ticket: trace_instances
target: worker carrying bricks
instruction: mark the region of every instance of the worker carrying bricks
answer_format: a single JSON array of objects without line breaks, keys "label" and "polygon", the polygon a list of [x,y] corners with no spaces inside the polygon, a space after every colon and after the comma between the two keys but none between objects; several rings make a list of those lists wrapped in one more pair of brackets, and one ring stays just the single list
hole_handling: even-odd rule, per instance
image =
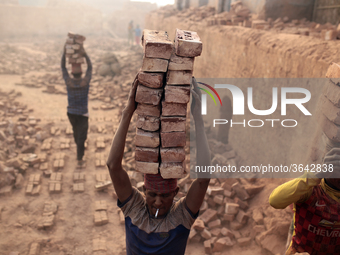
[{"label": "worker carrying bricks", "polygon": [[[303,176],[285,183],[275,189],[271,194],[269,200],[270,205],[277,209],[284,209],[292,203],[294,203],[294,231],[291,243],[286,253],[288,255],[305,252],[312,254],[340,254],[340,179],[330,175],[326,178],[318,178],[318,174],[306,173]],[[327,165],[332,164],[334,170],[333,173],[340,171],[340,148],[333,148],[328,152],[324,158],[323,163]]]},{"label": "worker carrying bricks", "polygon": [[[118,128],[113,140],[107,164],[113,184],[118,197],[118,205],[121,209],[125,217],[126,239],[126,250],[128,255],[141,254],[162,254],[167,255],[174,254],[179,255],[185,253],[186,246],[191,227],[197,217],[207,189],[210,179],[196,179],[190,187],[186,196],[174,203],[174,199],[179,189],[177,186],[177,179],[163,179],[159,174],[144,174],[144,195],[132,186],[128,175],[122,166],[122,162],[126,138],[129,125],[134,112],[137,106],[135,99],[138,81],[137,76],[132,85],[126,108],[123,110],[121,120]],[[203,121],[201,113],[201,93],[193,77],[193,89],[191,89],[192,95],[195,102],[191,109],[192,114],[195,122],[197,154],[197,165],[206,166],[210,166],[210,153],[204,129]]]},{"label": "worker carrying bricks", "polygon": [[[67,115],[72,126],[74,139],[77,146],[77,155],[78,167],[85,167],[85,160],[83,159],[85,148],[85,142],[87,138],[89,113],[88,112],[88,97],[90,82],[92,75],[92,65],[90,59],[85,51],[82,42],[86,39],[83,37],[69,33],[69,37],[64,47],[63,55],[61,61],[61,65],[62,73],[67,89],[68,98]],[[85,56],[87,68],[84,78],[82,78],[82,71],[81,64]],[[66,67],[66,57],[69,57],[69,63],[72,64],[72,78],[69,74]]]}]

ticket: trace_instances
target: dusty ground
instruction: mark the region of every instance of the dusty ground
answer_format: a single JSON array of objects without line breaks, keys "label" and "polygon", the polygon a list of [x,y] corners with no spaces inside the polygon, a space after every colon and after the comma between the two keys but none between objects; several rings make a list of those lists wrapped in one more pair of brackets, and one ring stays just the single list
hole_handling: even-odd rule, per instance
[{"label": "dusty ground", "polygon": [[[53,136],[52,148],[48,153],[49,160],[57,152],[65,152],[67,156],[63,170],[62,189],[61,194],[49,194],[48,189],[49,178],[42,177],[41,185],[42,189],[38,196],[25,196],[25,189],[30,173],[43,173],[38,169],[30,167],[24,175],[24,187],[20,189],[13,189],[12,194],[0,197],[0,254],[9,254],[15,250],[21,254],[28,254],[30,245],[35,242],[40,243],[41,249],[40,254],[50,254],[54,255],[69,254],[124,254],[125,248],[125,242],[124,225],[120,224],[116,202],[112,195],[112,187],[103,192],[95,191],[95,173],[108,173],[106,167],[95,167],[95,153],[99,152],[107,155],[112,137],[119,121],[119,113],[123,107],[129,86],[140,64],[141,53],[139,49],[133,49],[123,46],[118,53],[124,58],[123,65],[126,70],[122,75],[106,82],[112,84],[109,99],[98,98],[89,101],[90,127],[88,138],[88,146],[86,152],[86,168],[81,170],[86,176],[84,193],[73,193],[72,189],[74,172],[80,172],[76,167],[76,150],[72,135],[66,135],[65,131],[70,125],[66,116],[67,98],[66,94],[49,94],[42,92],[44,87],[34,88],[15,84],[22,84],[22,76],[17,74],[0,74],[0,89],[6,92],[14,90],[23,94],[15,99],[26,105],[33,110],[29,115],[41,120],[37,122],[42,129],[48,131],[51,126],[60,128],[60,134]],[[268,197],[271,191],[280,183],[285,180],[260,181],[267,184],[263,191],[250,202],[250,208],[259,207],[268,212],[268,217],[273,218],[280,217],[280,213],[268,208]],[[54,201],[58,206],[54,226],[49,230],[37,230],[37,224],[42,215],[43,206],[45,201]],[[55,54],[54,58],[49,59],[50,63],[55,63],[47,68],[34,68],[28,65],[26,69],[33,69],[34,73],[27,70],[18,69],[18,73],[25,74],[26,78],[33,74],[39,77],[48,74],[58,75],[59,55]],[[108,213],[109,223],[102,226],[95,226],[93,222],[94,203],[99,200],[106,200],[108,204]],[[221,254],[235,255],[268,254],[253,241],[248,247],[240,247],[236,246],[227,249]],[[14,45],[25,51],[30,51],[32,56],[46,57],[48,48],[39,50],[39,45],[9,42],[11,43],[6,45]],[[186,254],[191,255],[204,255],[203,241],[199,243],[189,243]],[[93,252],[93,241],[96,237],[106,240],[106,252]],[[98,137],[104,137],[106,148],[101,151],[96,148],[95,142]],[[60,142],[61,138],[71,138],[70,149],[60,149]],[[103,101],[117,106],[110,110],[102,110]],[[241,234],[249,236],[253,230],[250,223]],[[95,42],[89,39],[89,52],[93,55]],[[133,64],[124,64],[131,58],[137,61]],[[41,142],[38,142],[36,153],[40,152]],[[98,61],[94,61],[94,70]],[[92,81],[96,84],[96,75]],[[277,252],[283,255],[283,250]]]}]

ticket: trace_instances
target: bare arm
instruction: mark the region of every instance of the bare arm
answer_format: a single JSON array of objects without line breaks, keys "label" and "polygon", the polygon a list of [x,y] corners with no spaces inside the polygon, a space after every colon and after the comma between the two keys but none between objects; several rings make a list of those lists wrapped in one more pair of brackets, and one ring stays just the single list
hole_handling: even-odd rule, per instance
[{"label": "bare arm", "polygon": [[121,163],[123,158],[126,138],[129,125],[134,112],[136,108],[135,95],[138,82],[137,83],[137,78],[135,78],[129,96],[126,108],[123,111],[121,120],[118,128],[113,139],[107,162],[107,166],[109,170],[112,181],[119,200],[124,203],[132,193],[132,186],[129,178],[127,172],[123,168]]},{"label": "bare arm", "polygon": [[[210,166],[210,152],[207,140],[204,129],[204,124],[203,119],[201,113],[201,93],[195,80],[193,76],[193,80],[194,90],[192,91],[193,101],[191,108],[192,114],[194,118],[196,135],[196,156],[197,160],[196,164],[200,166]],[[204,199],[204,197],[210,181],[210,179],[197,178],[192,184],[189,189],[186,199],[186,204],[187,206],[193,214],[196,214],[199,210]]]},{"label": "bare arm", "polygon": [[81,46],[80,53],[82,55],[85,57],[87,65],[87,70],[85,76],[86,81],[89,83],[92,77],[92,69],[93,69],[91,61],[85,50],[83,46]]},{"label": "bare arm", "polygon": [[63,78],[65,81],[69,78],[69,74],[66,67],[66,54],[65,56],[66,52],[65,48],[64,46],[64,50],[61,61],[61,66]]}]

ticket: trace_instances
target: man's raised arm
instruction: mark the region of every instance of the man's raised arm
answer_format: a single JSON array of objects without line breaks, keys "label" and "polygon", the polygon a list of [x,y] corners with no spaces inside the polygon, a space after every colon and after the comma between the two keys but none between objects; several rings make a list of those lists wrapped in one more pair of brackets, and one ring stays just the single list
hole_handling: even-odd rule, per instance
[{"label": "man's raised arm", "polygon": [[[196,140],[196,158],[197,160],[196,165],[203,166],[209,166],[211,163],[210,156],[210,152],[207,139],[205,133],[204,128],[204,124],[201,112],[201,93],[196,82],[194,76],[192,80],[193,84],[193,90],[191,90],[193,98],[192,102],[191,109],[195,124]],[[210,179],[197,178],[191,185],[186,198],[186,204],[187,206],[193,214],[196,214],[199,210],[203,201],[204,197],[210,181]]]},{"label": "man's raised arm", "polygon": [[66,67],[66,49],[65,47],[67,46],[64,46],[64,49],[61,61],[61,66],[63,78],[65,81],[69,78],[69,74]]},{"label": "man's raised arm", "polygon": [[120,123],[118,128],[113,139],[108,159],[107,164],[113,184],[119,200],[123,203],[132,193],[132,186],[130,180],[126,171],[122,167],[122,161],[124,152],[126,137],[131,119],[134,112],[136,108],[135,95],[138,82],[136,77],[132,85],[128,100],[127,105],[123,111]]}]

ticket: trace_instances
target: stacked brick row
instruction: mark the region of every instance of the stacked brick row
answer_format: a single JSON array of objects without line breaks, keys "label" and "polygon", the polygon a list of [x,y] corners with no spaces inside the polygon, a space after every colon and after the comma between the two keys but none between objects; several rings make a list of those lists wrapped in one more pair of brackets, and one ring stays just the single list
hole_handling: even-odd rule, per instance
[{"label": "stacked brick row", "polygon": [[321,111],[319,123],[325,135],[330,139],[329,143],[334,147],[339,147],[340,139],[340,89],[339,85],[340,77],[340,65],[333,63],[329,68],[326,75],[329,79],[328,83],[324,85],[323,91],[323,95],[319,99],[318,106],[318,110]]},{"label": "stacked brick row", "polygon": [[85,63],[83,55],[81,54],[79,50],[81,49],[86,38],[86,37],[83,36],[78,34],[75,34],[71,32],[68,33],[68,39],[67,37],[65,48],[66,52],[66,56],[68,59],[68,63],[74,65],[79,65]]},{"label": "stacked brick row", "polygon": [[184,148],[186,144],[186,114],[187,104],[190,99],[190,87],[192,76],[194,57],[199,56],[202,50],[202,44],[196,32],[186,31],[176,29],[175,45],[170,41],[166,32],[161,31],[147,30],[143,30],[143,40],[144,56],[141,70],[138,74],[138,85],[136,95],[136,100],[139,104],[136,111],[138,115],[137,125],[137,131],[135,143],[136,147],[135,155],[136,163],[136,170],[143,173],[157,174],[159,170],[163,178],[181,178],[185,173],[185,152]]}]

